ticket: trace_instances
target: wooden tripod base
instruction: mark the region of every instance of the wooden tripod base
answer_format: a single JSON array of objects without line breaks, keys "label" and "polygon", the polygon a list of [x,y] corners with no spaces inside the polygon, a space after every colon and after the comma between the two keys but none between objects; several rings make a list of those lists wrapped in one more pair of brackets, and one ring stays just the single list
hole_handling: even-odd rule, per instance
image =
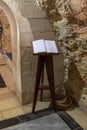
[{"label": "wooden tripod base", "polygon": [[34,98],[33,102],[32,113],[36,112],[35,111],[35,108],[38,94],[40,83],[41,77],[44,70],[44,65],[46,65],[47,76],[48,78],[49,87],[51,95],[52,105],[55,112],[56,110],[56,104],[55,93],[54,78],[54,74],[53,63],[53,59],[52,55],[39,55],[38,58],[37,66],[36,77],[35,85]]}]

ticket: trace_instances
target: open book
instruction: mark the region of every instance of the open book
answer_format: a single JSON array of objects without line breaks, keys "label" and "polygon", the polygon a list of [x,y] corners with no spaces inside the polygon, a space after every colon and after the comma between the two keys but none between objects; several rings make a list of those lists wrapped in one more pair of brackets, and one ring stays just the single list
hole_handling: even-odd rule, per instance
[{"label": "open book", "polygon": [[40,39],[42,40],[37,40],[32,42],[34,54],[41,54],[39,53],[43,54],[47,53],[58,54],[59,53],[57,49],[57,47],[55,41],[47,40]]}]

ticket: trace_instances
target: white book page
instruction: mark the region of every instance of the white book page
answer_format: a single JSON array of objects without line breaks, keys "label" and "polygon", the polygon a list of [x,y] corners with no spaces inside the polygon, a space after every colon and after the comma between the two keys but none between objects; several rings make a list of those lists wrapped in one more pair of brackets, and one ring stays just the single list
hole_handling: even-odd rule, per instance
[{"label": "white book page", "polygon": [[43,39],[39,40],[37,40],[32,42],[34,51],[35,54],[39,53],[46,52],[45,44]]},{"label": "white book page", "polygon": [[45,40],[45,42],[46,48],[48,53],[58,53],[57,47],[55,41],[53,41]]}]

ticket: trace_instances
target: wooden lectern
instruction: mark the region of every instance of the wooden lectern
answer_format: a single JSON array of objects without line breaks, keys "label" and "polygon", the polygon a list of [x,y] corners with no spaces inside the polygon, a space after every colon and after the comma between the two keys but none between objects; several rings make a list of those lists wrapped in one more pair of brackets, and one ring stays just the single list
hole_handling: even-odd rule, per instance
[{"label": "wooden lectern", "polygon": [[39,87],[40,89],[43,84],[43,79],[44,67],[46,67],[47,74],[49,86],[50,91],[51,95],[52,105],[55,112],[56,110],[56,103],[55,92],[54,77],[53,61],[53,59],[52,55],[55,54],[59,54],[58,50],[57,49],[56,45],[54,41],[52,41],[44,40],[46,41],[42,40],[36,40],[38,41],[33,41],[32,46],[33,44],[33,49],[34,55],[38,55],[38,60],[37,64],[36,77],[35,86],[34,97],[33,104],[32,113],[36,112],[35,111],[35,109],[38,93],[39,89]]}]

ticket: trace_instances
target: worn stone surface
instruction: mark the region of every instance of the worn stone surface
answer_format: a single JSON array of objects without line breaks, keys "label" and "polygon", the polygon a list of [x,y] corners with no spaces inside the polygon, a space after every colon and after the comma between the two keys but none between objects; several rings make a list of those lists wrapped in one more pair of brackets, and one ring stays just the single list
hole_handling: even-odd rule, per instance
[{"label": "worn stone surface", "polygon": [[53,130],[64,130],[62,129],[67,130],[71,130],[71,128],[62,120],[58,114],[50,114],[52,115],[45,116],[38,119],[33,120],[25,123],[21,124],[11,127],[4,129],[7,130],[16,130],[14,129],[22,130],[26,129],[26,130],[30,129],[28,130],[48,130],[52,129]]},{"label": "worn stone surface", "polygon": [[87,20],[87,14],[86,16],[87,12],[87,0],[78,0],[80,1],[71,0],[70,3],[70,4],[72,11],[73,15],[78,19],[84,21],[82,22],[86,22]]},{"label": "worn stone surface", "polygon": [[[39,5],[43,8],[42,9],[48,12],[48,15],[51,20],[52,23],[55,31],[56,31],[56,35],[62,52],[64,57],[65,76],[64,79],[64,86],[67,94],[71,97],[76,101],[78,102],[84,100],[84,102],[86,102],[87,99],[83,97],[83,94],[87,95],[87,14],[87,0],[66,0],[53,0],[55,1],[47,0],[37,0],[38,4]],[[87,103],[83,103],[86,107],[87,105]],[[56,15],[57,13],[59,15]],[[55,17],[56,16],[56,19]]]}]

